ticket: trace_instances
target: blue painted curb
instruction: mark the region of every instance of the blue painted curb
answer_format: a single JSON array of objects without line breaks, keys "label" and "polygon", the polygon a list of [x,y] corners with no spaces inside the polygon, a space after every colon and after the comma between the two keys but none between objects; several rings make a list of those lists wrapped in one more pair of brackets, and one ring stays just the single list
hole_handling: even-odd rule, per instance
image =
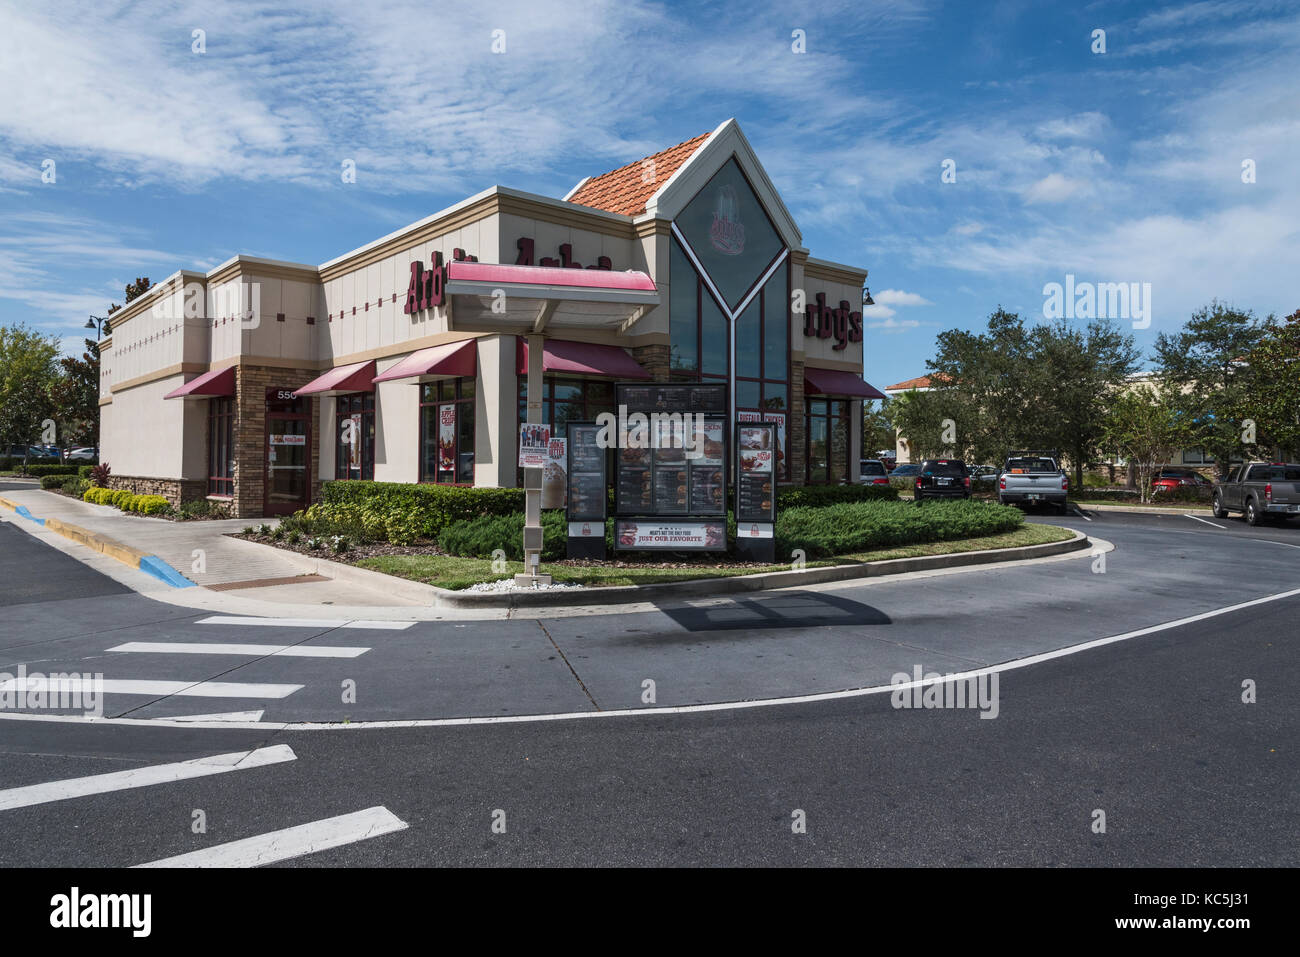
[{"label": "blue painted curb", "polygon": [[196,583],[188,579],[167,563],[154,554],[140,558],[139,569],[161,580],[165,583],[178,588],[195,587]]},{"label": "blue painted curb", "polygon": [[33,516],[27,508],[26,506],[20,505],[16,508],[16,514],[36,523],[37,524],[43,526],[45,525],[45,520]]}]

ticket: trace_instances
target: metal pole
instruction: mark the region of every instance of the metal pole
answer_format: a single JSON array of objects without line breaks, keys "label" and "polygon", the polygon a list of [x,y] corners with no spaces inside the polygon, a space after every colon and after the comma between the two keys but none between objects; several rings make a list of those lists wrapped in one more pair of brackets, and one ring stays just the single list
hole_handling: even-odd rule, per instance
[{"label": "metal pole", "polygon": [[[514,584],[529,587],[540,584],[551,584],[551,576],[538,574],[542,547],[541,506],[544,469],[524,468],[524,481],[526,500],[525,526],[523,532],[524,572],[515,576]],[[543,424],[543,361],[544,339],[543,335],[528,335],[527,339],[528,359],[526,387],[527,425]]]}]

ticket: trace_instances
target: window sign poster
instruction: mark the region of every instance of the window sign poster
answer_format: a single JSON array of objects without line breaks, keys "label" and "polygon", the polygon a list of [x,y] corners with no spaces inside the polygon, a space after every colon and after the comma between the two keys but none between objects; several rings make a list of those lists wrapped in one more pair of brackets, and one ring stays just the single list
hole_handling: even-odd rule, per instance
[{"label": "window sign poster", "polygon": [[551,438],[548,444],[547,461],[543,471],[542,500],[541,508],[548,509],[566,507],[567,495],[567,438]]},{"label": "window sign poster", "polygon": [[348,433],[351,439],[348,444],[349,470],[360,472],[362,461],[361,437],[362,417],[359,413],[348,416],[352,426]]},{"label": "window sign poster", "polygon": [[671,519],[649,519],[627,520],[620,519],[615,521],[615,538],[616,548],[626,550],[693,550],[724,551],[726,547],[726,521],[675,521]]},{"label": "window sign poster", "polygon": [[[456,464],[456,412],[453,404],[439,406],[439,437],[438,441],[439,471],[454,471]],[[358,447],[359,443],[354,443],[354,448]]]},{"label": "window sign poster", "polygon": [[519,467],[544,469],[549,461],[549,448],[551,436],[551,426],[546,424],[529,423],[520,425]]}]

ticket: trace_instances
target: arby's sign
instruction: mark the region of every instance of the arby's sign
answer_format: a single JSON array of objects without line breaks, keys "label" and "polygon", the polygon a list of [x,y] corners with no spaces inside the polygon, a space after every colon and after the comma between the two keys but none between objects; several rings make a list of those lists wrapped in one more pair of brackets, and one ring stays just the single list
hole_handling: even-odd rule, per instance
[{"label": "arby's sign", "polygon": [[849,300],[841,300],[836,308],[831,308],[826,305],[826,293],[820,292],[814,296],[814,302],[807,305],[805,316],[804,336],[808,338],[834,338],[837,342],[831,347],[836,350],[845,349],[850,342],[857,343],[862,341],[863,332],[862,323],[862,312],[852,310]]}]

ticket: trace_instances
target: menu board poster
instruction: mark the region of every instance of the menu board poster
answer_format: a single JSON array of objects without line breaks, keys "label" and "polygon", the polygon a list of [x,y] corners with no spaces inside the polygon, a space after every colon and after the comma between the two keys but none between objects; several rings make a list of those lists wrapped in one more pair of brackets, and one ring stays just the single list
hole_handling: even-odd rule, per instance
[{"label": "menu board poster", "polygon": [[788,463],[787,450],[787,438],[786,417],[785,413],[756,411],[750,410],[738,410],[737,415],[737,421],[744,423],[770,422],[776,424],[776,442],[774,446],[774,451],[776,463],[776,472],[778,480],[783,481],[788,479],[787,468]]},{"label": "menu board poster", "polygon": [[736,429],[736,495],[735,512],[738,526],[744,523],[770,523],[775,521],[776,482],[775,469],[776,426],[772,423],[737,424]]},{"label": "menu board poster", "polygon": [[[519,468],[544,468],[549,460],[549,447],[551,436],[551,427],[547,424],[528,423],[519,425]],[[454,417],[453,419],[453,433],[454,437]]]},{"label": "menu board poster", "polygon": [[563,502],[570,525],[595,521],[602,530],[607,507],[606,452],[598,443],[599,430],[595,425],[568,423],[567,428],[567,497]]},{"label": "menu board poster", "polygon": [[547,448],[547,461],[543,469],[542,499],[541,508],[546,509],[566,507],[567,485],[567,452],[568,442],[566,438],[553,438],[549,442]]},{"label": "menu board poster", "polygon": [[616,519],[615,524],[615,547],[621,550],[689,550],[722,551],[726,549],[726,524],[724,520],[712,521],[684,521],[660,520],[652,519]]}]

